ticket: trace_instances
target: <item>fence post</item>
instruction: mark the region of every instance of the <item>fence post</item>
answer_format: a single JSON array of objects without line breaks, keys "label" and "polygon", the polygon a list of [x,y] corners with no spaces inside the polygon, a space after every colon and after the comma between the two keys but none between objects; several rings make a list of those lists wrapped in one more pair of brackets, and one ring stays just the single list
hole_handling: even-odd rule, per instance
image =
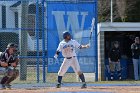
[{"label": "fence post", "polygon": [[[21,28],[20,37],[21,35],[20,39],[21,37],[20,42],[20,52],[21,50],[20,55],[23,56],[27,56],[27,32],[28,18],[28,14],[27,16],[28,12],[28,1],[24,0],[26,1],[22,1],[22,9],[21,13],[22,11],[21,22]],[[27,76],[27,63],[25,59],[21,59],[20,62],[20,80],[26,80]]]},{"label": "fence post", "polygon": [[40,80],[39,75],[40,77],[39,68],[39,2],[40,1],[36,0],[36,18],[35,16],[36,20],[36,23],[35,21],[36,25],[35,24],[36,27],[35,28],[36,32],[35,30],[36,35],[35,33],[36,37],[36,50],[37,54],[36,57],[37,55],[36,65],[36,69],[37,73],[36,71],[37,78],[36,76],[37,80],[37,82],[38,84]]},{"label": "fence post", "polygon": [[97,31],[98,33],[97,29],[98,31],[97,27],[98,21],[98,8],[97,10],[98,6],[98,0],[95,0],[95,43],[96,57],[96,75],[95,73],[96,76],[95,81],[98,81],[98,36]]},{"label": "fence post", "polygon": [[46,72],[45,65],[46,65],[45,62],[46,64],[45,59],[45,33],[44,29],[45,31],[44,18],[44,0],[42,0],[42,57],[43,63],[42,61],[43,65],[42,63],[43,67],[43,81],[45,84],[46,80]]}]

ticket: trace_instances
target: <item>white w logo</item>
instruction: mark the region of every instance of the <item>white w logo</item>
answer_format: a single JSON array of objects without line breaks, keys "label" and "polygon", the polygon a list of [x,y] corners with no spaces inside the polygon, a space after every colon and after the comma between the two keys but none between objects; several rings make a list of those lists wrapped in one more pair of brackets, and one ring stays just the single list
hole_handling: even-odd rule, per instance
[{"label": "white w logo", "polygon": [[70,28],[72,31],[72,33],[73,35],[78,32],[83,30],[86,16],[88,15],[88,12],[80,12],[72,11],[68,12],[62,11],[52,11],[52,15],[54,15],[56,23],[57,28],[60,38],[61,39],[62,39],[61,36],[62,36],[62,32],[66,30],[70,31],[69,30]]}]

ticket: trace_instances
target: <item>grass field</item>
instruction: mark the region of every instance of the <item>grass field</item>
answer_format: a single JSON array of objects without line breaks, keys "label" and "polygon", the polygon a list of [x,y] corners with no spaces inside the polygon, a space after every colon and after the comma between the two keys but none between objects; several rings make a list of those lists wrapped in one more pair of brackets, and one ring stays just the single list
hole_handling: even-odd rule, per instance
[{"label": "grass field", "polygon": [[[20,84],[18,83],[22,84],[21,83],[25,84],[29,83],[27,84],[37,83],[36,76],[36,68],[34,67],[28,67],[27,74],[27,80],[26,81],[22,81],[18,78],[12,83]],[[123,81],[108,81],[94,82],[90,82],[88,83],[101,84],[140,84],[140,81],[129,80],[125,80]],[[71,82],[71,83],[75,82],[79,82],[77,79],[77,75],[76,77],[75,73],[66,73],[63,79],[63,82]],[[46,81],[50,83],[56,83],[57,79],[57,73],[47,73],[46,76]],[[42,68],[40,68],[40,83],[42,83]]]},{"label": "grass field", "polygon": [[[13,83],[18,83],[16,84],[21,83],[36,83],[37,82],[36,75],[36,68],[34,67],[28,67],[27,70],[27,79],[23,81],[21,80],[19,79],[21,78],[17,78]],[[63,79],[64,82],[77,82],[76,76],[75,73],[66,73]],[[57,73],[48,73],[47,72],[46,77],[47,82],[55,83],[57,79]],[[42,80],[42,76],[43,72],[42,74],[42,68],[40,68],[40,74],[39,72],[40,76],[40,82],[42,82],[43,78]]]}]

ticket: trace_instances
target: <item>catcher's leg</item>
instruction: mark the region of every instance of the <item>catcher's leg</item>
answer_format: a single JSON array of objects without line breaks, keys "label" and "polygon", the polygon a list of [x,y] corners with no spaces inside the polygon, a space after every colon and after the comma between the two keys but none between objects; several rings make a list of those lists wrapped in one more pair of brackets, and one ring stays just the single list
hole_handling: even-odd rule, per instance
[{"label": "catcher's leg", "polygon": [[19,70],[18,69],[14,69],[14,71],[13,76],[8,79],[6,83],[8,85],[13,81],[19,76]]},{"label": "catcher's leg", "polygon": [[5,72],[3,78],[2,78],[0,83],[1,83],[3,89],[6,89],[6,83],[12,75],[11,69],[7,68],[6,70],[5,68]]},{"label": "catcher's leg", "polygon": [[1,88],[4,89],[5,89],[5,83],[8,79],[8,77],[6,75],[6,69],[2,67],[0,67],[1,73],[0,74],[3,76],[1,80],[0,79]]},{"label": "catcher's leg", "polygon": [[70,66],[70,62],[68,62],[69,60],[65,58],[61,66],[59,71],[58,72],[58,85],[57,83],[56,88],[60,88],[61,87],[62,79],[62,78],[67,71]]},{"label": "catcher's leg", "polygon": [[[2,83],[6,86],[4,87],[11,88],[11,85],[8,83],[7,82],[11,82],[12,79],[13,81],[13,77],[15,73],[15,71],[14,67],[8,67],[6,70],[5,79],[6,77],[5,81],[4,78]],[[14,80],[16,78],[15,76]],[[9,80],[10,80],[11,81],[9,81]]]},{"label": "catcher's leg", "polygon": [[1,87],[2,89],[6,89],[5,82],[6,84],[6,81],[10,78],[8,76],[4,76],[1,80],[0,84],[1,82]]},{"label": "catcher's leg", "polygon": [[76,57],[75,58],[74,56],[73,61],[71,65],[75,73],[77,73],[82,82],[83,83],[81,88],[86,88],[88,86],[86,84],[84,75],[80,69],[80,66]]}]

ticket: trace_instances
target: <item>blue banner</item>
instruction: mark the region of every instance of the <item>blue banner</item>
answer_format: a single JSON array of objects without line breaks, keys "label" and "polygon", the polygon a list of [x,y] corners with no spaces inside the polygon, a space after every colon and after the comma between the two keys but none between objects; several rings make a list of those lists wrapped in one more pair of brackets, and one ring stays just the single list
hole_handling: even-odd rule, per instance
[{"label": "blue banner", "polygon": [[[58,72],[62,62],[63,62],[63,58],[61,54],[59,57],[59,61],[57,63],[53,58],[53,57],[58,46],[59,42],[63,40],[63,35],[62,37],[63,32],[67,30],[68,31],[72,34],[73,38],[73,39],[77,40],[80,44],[85,44],[89,43],[90,29],[91,31],[92,25],[92,20],[95,19],[96,14],[97,16],[95,9],[95,3],[62,3],[58,2],[58,3],[49,2],[48,4],[47,2],[47,25],[48,29],[47,34],[48,41],[47,45],[48,55],[48,72]],[[95,31],[93,31],[92,35],[91,46],[89,49],[85,49],[77,50],[77,54],[80,65],[83,72],[95,72],[96,60],[95,55],[96,57],[95,48],[95,43],[94,45],[95,39]],[[72,68],[67,71],[69,72],[73,72]],[[93,30],[95,30],[94,28],[93,26]],[[94,25],[96,25],[95,23]]]}]

